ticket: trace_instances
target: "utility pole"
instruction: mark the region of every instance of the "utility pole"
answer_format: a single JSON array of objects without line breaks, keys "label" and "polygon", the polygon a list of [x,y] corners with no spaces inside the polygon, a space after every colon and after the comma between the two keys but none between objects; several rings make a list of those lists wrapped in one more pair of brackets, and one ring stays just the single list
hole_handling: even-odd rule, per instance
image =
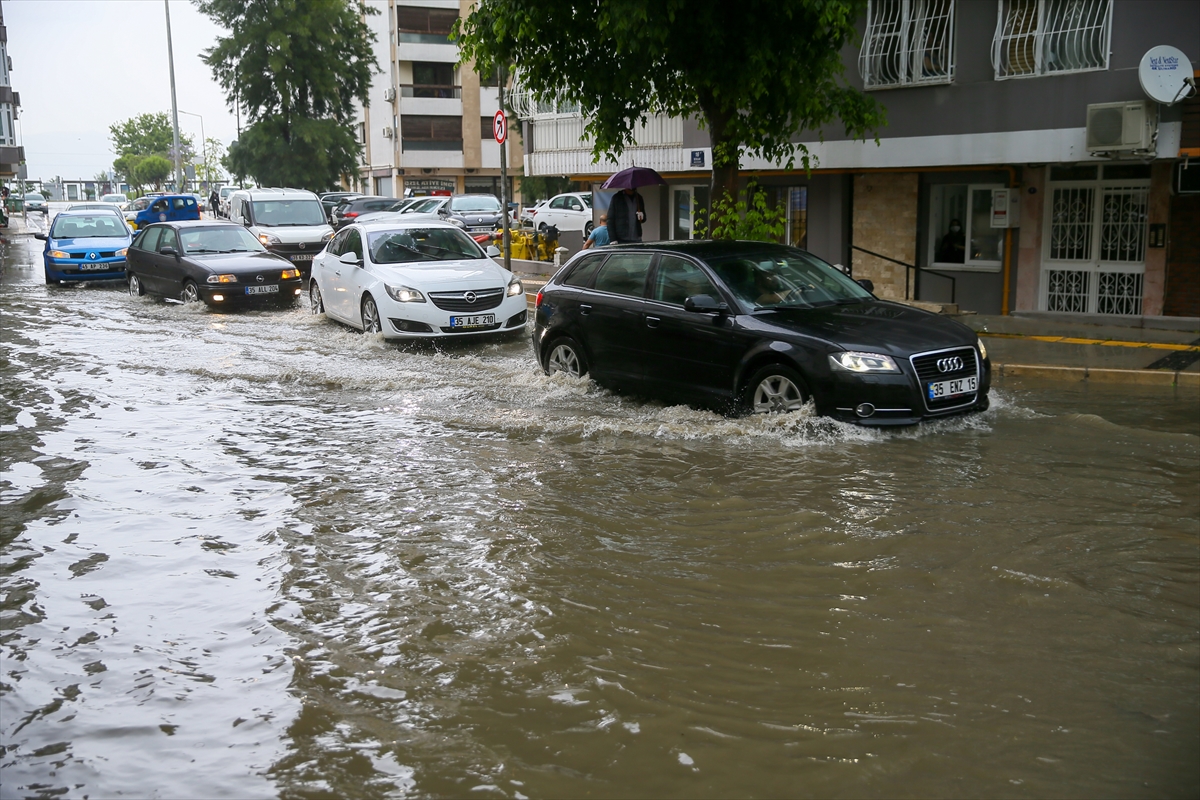
[{"label": "utility pole", "polygon": [[[500,142],[501,195],[502,211],[502,249],[505,269],[511,273],[511,239],[509,217],[508,193],[507,148],[508,131],[505,119],[504,134],[504,141]],[[499,113],[505,115],[504,104],[504,91],[506,76],[506,71],[503,65],[497,68],[499,72],[498,89]]]},{"label": "utility pole", "polygon": [[207,150],[203,119],[202,115],[180,110],[178,113],[199,117],[201,128],[203,176],[202,183],[206,180],[211,184],[211,175],[209,170],[209,166],[207,162]]},{"label": "utility pole", "polygon": [[169,0],[164,0],[166,19],[170,82],[173,120],[173,139],[176,191],[183,192],[182,154],[180,148],[180,141],[175,79],[171,30],[169,10]]}]

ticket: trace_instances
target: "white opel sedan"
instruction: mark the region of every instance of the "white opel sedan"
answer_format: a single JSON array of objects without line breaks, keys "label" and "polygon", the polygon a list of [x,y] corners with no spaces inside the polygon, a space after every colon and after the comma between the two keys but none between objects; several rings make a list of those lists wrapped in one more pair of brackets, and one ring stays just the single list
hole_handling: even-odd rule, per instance
[{"label": "white opel sedan", "polygon": [[492,246],[486,252],[459,228],[440,221],[420,219],[409,222],[381,221],[352,224],[341,229],[313,261],[309,292],[312,313],[321,314],[368,332],[381,332],[389,340],[513,333],[523,332],[527,317],[525,293],[521,281],[491,259],[500,252]]}]

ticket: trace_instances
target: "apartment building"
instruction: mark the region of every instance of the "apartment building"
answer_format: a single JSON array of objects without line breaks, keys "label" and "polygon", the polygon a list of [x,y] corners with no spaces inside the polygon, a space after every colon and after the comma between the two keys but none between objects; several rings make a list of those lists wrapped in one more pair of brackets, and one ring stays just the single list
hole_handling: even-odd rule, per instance
[{"label": "apartment building", "polygon": [[[880,143],[851,141],[837,128],[797,135],[817,160],[811,174],[745,156],[742,177],[764,186],[787,216],[786,239],[871,280],[882,297],[950,302],[984,313],[1019,311],[1136,316],[1200,315],[1200,258],[1195,231],[1200,230],[1200,98],[1169,105],[1148,100],[1139,83],[1139,64],[1150,48],[1170,44],[1200,65],[1200,12],[1187,0],[872,0],[860,22],[861,44],[842,52],[848,82],[874,96],[888,112]],[[527,175],[567,175],[596,185],[616,169],[634,164],[657,168],[671,185],[642,191],[651,209],[647,236],[671,239],[692,237],[696,211],[707,204],[711,159],[708,136],[694,120],[651,118],[638,130],[636,143],[616,163],[593,163],[580,115],[556,108],[531,109],[525,122]],[[1116,143],[1105,139],[1116,125]]]},{"label": "apartment building", "polygon": [[0,3],[0,180],[23,177],[24,148],[19,144],[15,126],[20,105],[20,95],[12,90],[11,79],[12,62],[7,52],[7,31],[3,18],[3,7]]},{"label": "apartment building", "polygon": [[[492,120],[500,105],[496,76],[479,76],[470,65],[456,66],[460,53],[448,36],[457,18],[470,12],[468,0],[376,0],[370,4],[382,12],[365,19],[376,33],[376,57],[384,73],[375,76],[367,105],[358,110],[359,137],[365,147],[354,188],[365,193],[392,196],[485,192],[500,196],[500,147],[493,138]],[[507,145],[510,176],[519,172],[524,157],[518,137],[511,137]],[[510,177],[510,198],[514,182]]]}]

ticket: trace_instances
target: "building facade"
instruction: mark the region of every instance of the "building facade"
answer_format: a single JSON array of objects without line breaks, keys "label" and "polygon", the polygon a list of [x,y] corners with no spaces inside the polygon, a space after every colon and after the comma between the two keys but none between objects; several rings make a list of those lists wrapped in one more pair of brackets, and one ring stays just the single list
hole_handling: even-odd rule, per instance
[{"label": "building facade", "polygon": [[[479,76],[470,64],[456,65],[460,52],[448,36],[457,18],[470,12],[469,0],[377,0],[371,4],[382,13],[365,18],[376,34],[375,54],[383,73],[374,77],[367,106],[358,109],[359,136],[364,150],[354,189],[369,194],[392,196],[485,192],[500,196],[500,145],[495,142],[491,124],[500,104],[496,77]],[[507,154],[510,176],[520,172],[523,156],[520,141],[510,136]],[[514,182],[510,177],[510,198]]]},{"label": "building facade", "polygon": [[[1200,226],[1195,196],[1198,126],[1196,97],[1173,105],[1150,102],[1139,84],[1139,62],[1157,45],[1173,45],[1200,65],[1200,15],[1191,1],[1152,0],[871,0],[859,26],[862,47],[847,47],[842,56],[849,84],[872,94],[888,114],[878,142],[853,141],[837,128],[797,135],[815,159],[811,173],[744,156],[742,178],[763,185],[787,218],[786,240],[872,280],[880,297],[948,302],[983,313],[1023,311],[1134,316],[1198,315],[1195,232]],[[526,119],[526,173],[600,182],[614,169],[634,164],[657,168],[671,185],[646,191],[652,235],[667,239],[692,237],[696,211],[706,204],[712,163],[708,137],[695,120],[649,119],[619,163],[593,163],[580,116],[540,109]],[[1115,121],[1116,140],[1105,139]]]},{"label": "building facade", "polygon": [[24,151],[18,140],[16,125],[20,104],[20,95],[12,90],[11,79],[12,63],[7,51],[7,31],[3,18],[3,7],[0,3],[0,180],[7,180],[19,177],[23,179]]}]

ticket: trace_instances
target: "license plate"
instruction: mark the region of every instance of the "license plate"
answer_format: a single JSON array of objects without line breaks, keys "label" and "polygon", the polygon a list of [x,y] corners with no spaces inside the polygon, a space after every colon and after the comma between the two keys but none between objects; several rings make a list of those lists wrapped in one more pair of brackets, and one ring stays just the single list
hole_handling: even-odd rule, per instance
[{"label": "license plate", "polygon": [[494,226],[474,226],[469,228],[469,231],[474,233],[477,232],[490,232],[494,230]]},{"label": "license plate", "polygon": [[313,260],[314,256],[313,254],[298,254],[289,256],[289,259],[293,261],[309,261]]},{"label": "license plate", "polygon": [[495,324],[495,314],[487,314],[485,315],[459,316],[452,316],[450,319],[450,328],[466,328],[490,326]]},{"label": "license plate", "polygon": [[79,271],[101,271],[112,270],[117,267],[114,265],[98,263],[85,263],[78,266]]},{"label": "license plate", "polygon": [[930,383],[927,387],[927,396],[929,400],[945,399],[961,395],[977,392],[977,379],[974,375],[966,378]]},{"label": "license plate", "polygon": [[279,285],[273,284],[274,285],[252,286],[247,286],[245,291],[247,295],[264,294],[279,293]]}]

